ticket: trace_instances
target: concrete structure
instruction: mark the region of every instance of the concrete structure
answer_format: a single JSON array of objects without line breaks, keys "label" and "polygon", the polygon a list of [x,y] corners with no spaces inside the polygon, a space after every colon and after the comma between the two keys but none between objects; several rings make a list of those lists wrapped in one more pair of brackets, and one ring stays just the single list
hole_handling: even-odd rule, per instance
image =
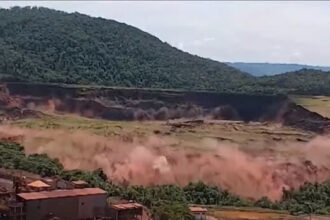
[{"label": "concrete structure", "polygon": [[135,203],[122,203],[124,204],[119,204],[111,205],[110,210],[110,216],[111,216],[113,220],[142,220],[143,211],[143,207],[141,204]]},{"label": "concrete structure", "polygon": [[26,220],[40,220],[45,219],[46,216],[56,216],[62,219],[69,220],[88,219],[92,219],[98,216],[104,216],[107,204],[105,191],[98,188],[87,188],[83,189],[60,190],[37,192],[23,193],[17,194],[17,200],[23,202],[26,216]]},{"label": "concrete structure", "polygon": [[207,210],[206,208],[193,206],[188,208],[190,209],[190,211],[195,218],[195,220],[206,220],[207,218],[206,216]]}]

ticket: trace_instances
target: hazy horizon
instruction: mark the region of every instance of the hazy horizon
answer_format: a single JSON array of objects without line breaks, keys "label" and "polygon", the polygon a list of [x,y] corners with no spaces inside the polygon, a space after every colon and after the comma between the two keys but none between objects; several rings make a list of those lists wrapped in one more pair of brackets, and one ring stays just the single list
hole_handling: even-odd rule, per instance
[{"label": "hazy horizon", "polygon": [[189,53],[223,62],[279,63],[284,64],[297,64],[317,66],[330,66],[330,44],[326,43],[330,36],[330,16],[328,12],[330,8],[330,2],[195,2],[167,2],[163,1],[157,2],[143,1],[133,2],[80,2],[60,1],[56,2],[36,1],[23,2],[19,1],[0,1],[0,8],[9,8],[15,6],[40,6],[68,12],[77,12],[95,17],[111,19],[134,26],[155,36],[171,45]]}]

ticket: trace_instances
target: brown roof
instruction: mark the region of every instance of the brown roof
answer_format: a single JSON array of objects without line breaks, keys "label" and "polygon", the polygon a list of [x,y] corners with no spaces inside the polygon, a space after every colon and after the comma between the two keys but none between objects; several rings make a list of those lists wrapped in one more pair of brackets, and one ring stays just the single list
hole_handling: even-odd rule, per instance
[{"label": "brown roof", "polygon": [[111,205],[112,208],[118,210],[136,209],[142,208],[142,205],[137,203],[124,203],[126,204],[121,204]]},{"label": "brown roof", "polygon": [[189,207],[190,211],[193,212],[198,213],[202,213],[207,212],[207,209],[202,207]]},{"label": "brown roof", "polygon": [[28,186],[38,188],[46,188],[51,186],[45,183],[40,180],[35,180],[37,181],[33,181],[32,183],[27,184]]},{"label": "brown roof", "polygon": [[57,198],[70,197],[83,196],[92,195],[105,194],[105,191],[101,189],[97,188],[85,188],[83,189],[61,190],[45,191],[41,192],[37,192],[23,193],[17,194],[17,196],[25,200],[37,200],[46,199]]}]

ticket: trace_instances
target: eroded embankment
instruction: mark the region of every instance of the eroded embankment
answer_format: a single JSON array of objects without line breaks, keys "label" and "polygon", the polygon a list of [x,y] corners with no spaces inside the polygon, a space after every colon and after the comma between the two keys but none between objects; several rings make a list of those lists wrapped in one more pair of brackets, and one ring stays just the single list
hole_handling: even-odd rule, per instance
[{"label": "eroded embankment", "polygon": [[11,96],[20,97],[22,106],[31,109],[54,110],[67,113],[76,113],[83,116],[113,120],[165,120],[177,118],[193,118],[204,117],[216,119],[254,121],[276,121],[284,124],[319,133],[324,133],[330,126],[330,120],[316,113],[311,112],[302,107],[291,102],[287,97],[283,96],[231,94],[226,94],[207,92],[191,92],[139,89],[135,89],[79,87],[41,84],[13,83],[7,83],[7,88]]},{"label": "eroded embankment", "polygon": [[[248,95],[236,94],[224,94],[208,92],[193,92],[175,91],[136,89],[110,88],[76,87],[55,85],[16,83],[8,83],[7,88],[11,95],[22,97],[26,105],[38,105],[47,104],[50,100],[54,102],[56,110],[86,114],[87,111],[94,116],[115,120],[134,120],[138,111],[140,116],[144,113],[144,119],[161,119],[165,120],[169,118],[194,117],[210,114],[214,110],[215,117],[226,117],[223,119],[240,119],[245,121],[258,120],[267,112],[277,107],[276,104],[284,100],[286,97],[278,96]],[[227,106],[223,115],[219,108]]]},{"label": "eroded embankment", "polygon": [[77,169],[90,170],[102,168],[113,182],[146,185],[173,183],[184,185],[190,182],[202,181],[208,184],[215,184],[245,197],[259,198],[265,196],[275,199],[280,198],[283,188],[295,188],[306,182],[321,182],[330,179],[330,137],[318,137],[307,143],[294,143],[283,146],[269,146],[259,149],[257,155],[246,151],[243,146],[234,146],[230,144],[223,144],[211,139],[204,139],[199,142],[200,150],[189,148],[174,148],[170,146],[167,139],[162,137],[152,136],[125,141],[118,138],[108,138],[95,135],[85,132],[69,132],[65,130],[40,130],[24,129],[6,126],[0,126],[0,138],[7,138],[14,137],[24,145],[27,153],[45,153],[54,158],[58,158],[64,165],[66,169]]}]

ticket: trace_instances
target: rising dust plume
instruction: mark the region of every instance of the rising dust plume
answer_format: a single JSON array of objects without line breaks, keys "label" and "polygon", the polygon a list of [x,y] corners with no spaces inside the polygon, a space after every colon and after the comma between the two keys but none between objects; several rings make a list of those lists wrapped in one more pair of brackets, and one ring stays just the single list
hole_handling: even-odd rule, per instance
[{"label": "rising dust plume", "polygon": [[322,182],[330,178],[330,137],[318,137],[308,143],[285,146],[273,146],[271,151],[263,149],[258,156],[246,151],[243,147],[237,146],[223,145],[217,141],[208,139],[200,142],[200,149],[174,148],[170,146],[165,138],[154,136],[126,141],[119,138],[108,138],[95,135],[85,132],[70,132],[63,130],[42,130],[24,129],[7,126],[0,126],[0,138],[19,137],[19,141],[24,145],[27,153],[45,153],[54,158],[58,158],[66,169],[77,169],[90,170],[102,168],[111,180],[116,183],[127,182],[131,184],[150,185],[172,183],[184,185],[190,182],[202,181],[208,184],[215,184],[244,197],[257,198],[264,196],[274,199],[279,199],[283,188],[297,187],[307,181],[314,182]]}]

